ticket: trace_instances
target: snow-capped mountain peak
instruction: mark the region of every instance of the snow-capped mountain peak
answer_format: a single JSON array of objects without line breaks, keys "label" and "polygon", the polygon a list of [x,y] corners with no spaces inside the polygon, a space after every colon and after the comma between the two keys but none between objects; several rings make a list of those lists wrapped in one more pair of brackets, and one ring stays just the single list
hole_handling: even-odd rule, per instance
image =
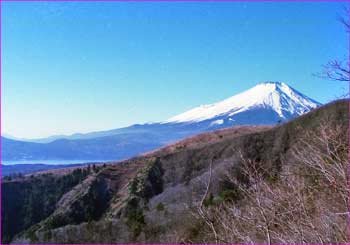
[{"label": "snow-capped mountain peak", "polygon": [[171,118],[165,122],[169,123],[199,122],[211,119],[224,118],[234,121],[235,115],[252,110],[264,109],[275,112],[281,120],[285,121],[303,114],[319,106],[321,104],[304,95],[282,82],[265,82],[259,84],[248,90],[217,103],[199,106],[186,112]]}]

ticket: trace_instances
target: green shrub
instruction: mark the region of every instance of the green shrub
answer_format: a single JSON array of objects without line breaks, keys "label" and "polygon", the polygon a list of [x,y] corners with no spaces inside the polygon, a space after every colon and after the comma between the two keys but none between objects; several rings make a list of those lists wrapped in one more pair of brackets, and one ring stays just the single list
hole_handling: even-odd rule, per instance
[{"label": "green shrub", "polygon": [[35,229],[29,229],[26,233],[27,237],[29,238],[31,243],[34,243],[38,241],[38,239],[35,232]]},{"label": "green shrub", "polygon": [[163,203],[161,202],[157,204],[156,209],[158,211],[164,211],[165,209],[165,207]]},{"label": "green shrub", "polygon": [[207,207],[213,205],[214,205],[214,197],[212,193],[210,193],[205,199],[203,203],[204,206]]},{"label": "green shrub", "polygon": [[127,226],[131,229],[134,238],[137,238],[140,234],[142,230],[142,228],[145,224],[145,221],[143,211],[140,207],[140,199],[136,197],[134,197],[129,200],[126,207],[126,222]]},{"label": "green shrub", "polygon": [[237,201],[241,199],[241,194],[238,189],[232,189],[228,190],[223,190],[223,191],[219,193],[219,197],[224,201]]}]

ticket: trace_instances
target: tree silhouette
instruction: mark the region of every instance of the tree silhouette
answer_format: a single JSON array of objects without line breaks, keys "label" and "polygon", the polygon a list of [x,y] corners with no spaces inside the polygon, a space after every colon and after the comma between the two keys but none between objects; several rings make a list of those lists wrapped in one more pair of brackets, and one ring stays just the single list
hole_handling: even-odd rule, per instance
[{"label": "tree silhouette", "polygon": [[[344,60],[339,59],[335,59],[330,61],[325,65],[323,65],[323,70],[321,73],[315,74],[318,76],[322,78],[335,81],[350,82],[350,61],[349,46],[348,48],[348,53],[346,59]],[[348,36],[348,41],[349,43],[350,27],[350,7],[346,7],[343,12],[345,12],[343,16],[338,18],[341,24],[342,23],[345,28],[346,32]]]}]

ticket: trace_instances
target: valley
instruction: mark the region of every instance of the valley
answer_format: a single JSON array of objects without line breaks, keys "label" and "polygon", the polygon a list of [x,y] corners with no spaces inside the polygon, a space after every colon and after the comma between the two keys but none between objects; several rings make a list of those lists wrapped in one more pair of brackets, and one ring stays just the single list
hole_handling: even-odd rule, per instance
[{"label": "valley", "polygon": [[[347,213],[348,207],[342,198],[346,187],[346,179],[335,173],[329,166],[339,167],[336,173],[346,174],[348,148],[349,100],[340,100],[321,107],[290,121],[274,126],[237,126],[198,135],[124,161],[92,167],[79,167],[66,170],[55,170],[34,174],[19,180],[3,181],[2,186],[3,199],[2,204],[2,235],[4,243],[184,243],[245,243],[250,239],[255,243],[289,243],[301,240],[306,243],[325,242],[346,242],[346,217],[335,213]],[[308,200],[304,211],[294,208],[292,203],[298,199],[296,193],[302,193],[299,200]],[[238,222],[235,230],[228,231],[224,221],[231,216],[230,222]],[[310,165],[314,163],[323,164],[321,169],[328,169],[328,179],[319,170],[321,165]],[[268,226],[268,237],[265,228],[257,229],[250,225],[249,220],[262,227]],[[323,144],[328,142],[332,152],[333,156],[324,151]],[[250,202],[250,197],[256,197],[260,204],[260,209],[255,202]],[[279,226],[283,219],[290,220],[287,226]],[[321,162],[313,159],[318,155],[323,157]],[[323,136],[328,136],[317,143],[313,141]],[[298,226],[304,231],[302,238],[298,231]],[[310,144],[317,154],[313,155],[309,148]],[[268,200],[273,200],[277,206],[271,206]],[[329,178],[334,178],[336,185],[329,182]],[[266,212],[262,217],[257,210]],[[319,228],[309,228],[317,223]],[[36,210],[44,210],[39,216]],[[248,216],[252,210],[254,217]],[[277,213],[271,214],[267,209]],[[304,175],[312,172],[312,176]],[[238,216],[239,212],[246,216]],[[295,221],[292,217],[300,217]],[[274,217],[282,217],[278,221]]]}]

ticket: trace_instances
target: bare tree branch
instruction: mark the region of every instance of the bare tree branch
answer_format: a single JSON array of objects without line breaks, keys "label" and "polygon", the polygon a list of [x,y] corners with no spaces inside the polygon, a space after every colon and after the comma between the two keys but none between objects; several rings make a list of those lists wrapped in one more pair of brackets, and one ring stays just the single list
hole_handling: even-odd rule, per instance
[{"label": "bare tree branch", "polygon": [[[289,151],[288,161],[284,158],[281,173],[277,181],[271,182],[266,177],[267,170],[261,163],[245,158],[240,153],[240,173],[245,179],[244,183],[228,169],[224,177],[234,186],[241,197],[238,201],[225,201],[209,205],[202,205],[209,192],[209,182],[206,186],[206,190],[200,205],[202,217],[215,238],[216,242],[235,243],[264,243],[268,244],[281,243],[346,243],[350,241],[347,235],[347,220],[350,216],[348,201],[350,193],[348,183],[347,169],[348,159],[348,150],[347,133],[344,133],[344,125],[334,125],[327,121],[321,123],[319,127],[311,131],[306,132]],[[232,167],[237,166],[237,162],[232,163]]]},{"label": "bare tree branch", "polygon": [[350,64],[348,60],[347,62],[336,60],[332,60],[327,63],[327,64],[323,66],[323,71],[320,73],[318,73],[315,75],[321,78],[336,81],[350,82]]},{"label": "bare tree branch", "polygon": [[199,214],[203,219],[208,226],[209,226],[212,231],[214,235],[216,244],[218,244],[219,241],[218,236],[216,231],[215,226],[213,222],[207,213],[204,211],[203,206],[204,202],[206,199],[209,193],[211,184],[212,172],[212,164],[213,160],[210,160],[209,171],[209,177],[205,192],[200,202],[198,209]]},{"label": "bare tree branch", "polygon": [[[334,81],[349,82],[350,82],[350,53],[349,55],[350,50],[348,50],[348,53],[345,60],[341,60],[337,59],[329,61],[326,65],[323,66],[323,71],[319,73],[314,74],[321,78]],[[345,13],[340,17],[338,19],[340,23],[344,26],[346,31],[348,34],[348,41],[349,43],[350,27],[350,7],[345,7],[344,10]],[[348,92],[347,94],[343,96],[349,96]]]}]

